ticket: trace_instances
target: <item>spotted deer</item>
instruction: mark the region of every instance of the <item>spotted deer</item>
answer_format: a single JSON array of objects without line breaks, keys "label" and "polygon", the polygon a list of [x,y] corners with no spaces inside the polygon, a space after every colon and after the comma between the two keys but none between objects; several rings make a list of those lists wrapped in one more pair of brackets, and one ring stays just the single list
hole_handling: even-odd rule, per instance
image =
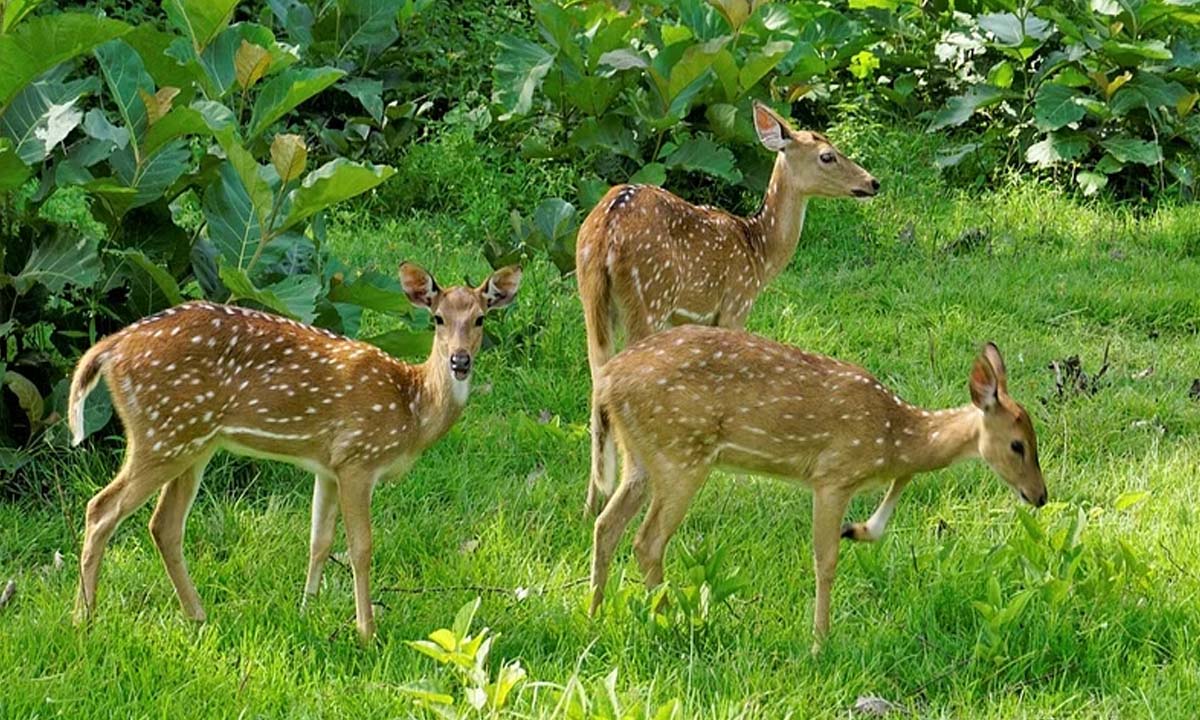
[{"label": "spotted deer", "polygon": [[516,266],[495,271],[479,288],[453,287],[441,291],[430,274],[409,262],[399,267],[403,288],[412,303],[430,310],[436,323],[433,347],[424,364],[412,365],[393,359],[374,346],[263,312],[207,302],[186,303],[137,322],[95,344],[79,361],[69,395],[69,423],[76,446],[83,439],[85,399],[103,375],[125,430],[127,448],[119,474],[88,502],[75,619],[85,621],[94,610],[99,570],[105,547],[119,523],[161,489],[149,528],[186,616],[202,622],[206,615],[181,553],[185,522],[209,458],[218,450],[288,462],[315,473],[305,598],[316,594],[333,539],[338,505],[344,521],[354,582],[357,629],[364,640],[376,629],[368,586],[372,548],[370,506],[373,488],[380,478],[399,476],[455,423],[467,401],[473,358],[480,348],[484,314],[513,302],[522,274]]},{"label": "spotted deer", "polygon": [[[836,149],[821,133],[793,130],[785,119],[757,101],[752,108],[759,141],[777,157],[761,208],[751,217],[740,217],[712,207],[694,205],[657,186],[623,185],[612,188],[586,218],[577,236],[576,265],[579,290],[584,309],[590,370],[594,387],[597,373],[613,354],[618,320],[623,326],[628,344],[671,326],[691,323],[741,329],[759,293],[790,262],[799,241],[810,197],[872,197],[879,191],[879,181]],[[616,458],[606,419],[592,400],[592,468],[585,508],[597,514],[614,490]]]},{"label": "spotted deer", "polygon": [[[688,325],[659,333],[630,346],[603,367],[595,396],[612,423],[622,453],[623,475],[619,489],[595,522],[591,613],[600,609],[614,549],[627,524],[649,496],[649,508],[634,541],[634,550],[648,587],[662,582],[664,549],[713,467],[779,477],[809,486],[813,492],[813,547],[816,577],[815,636],[818,648],[829,629],[830,597],[838,556],[839,537],[871,542],[881,538],[902,491],[915,474],[932,471],[969,458],[981,458],[1027,502],[1040,507],[1048,500],[1030,416],[1007,392],[1005,363],[994,344],[984,345],[969,375],[970,405],[938,411],[923,410],[902,400],[861,367],[733,330]],[[859,491],[891,481],[884,499],[867,522],[841,524],[850,498]]]}]

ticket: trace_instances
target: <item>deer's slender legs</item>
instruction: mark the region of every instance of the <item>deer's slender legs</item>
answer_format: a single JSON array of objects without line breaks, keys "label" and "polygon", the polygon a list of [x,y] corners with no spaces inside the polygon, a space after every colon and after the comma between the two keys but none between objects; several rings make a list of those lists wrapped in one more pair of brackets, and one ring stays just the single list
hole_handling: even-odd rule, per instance
[{"label": "deer's slender legs", "polygon": [[679,472],[668,476],[657,474],[651,478],[652,496],[649,509],[634,539],[634,550],[647,588],[657,587],[663,580],[663,558],[667,544],[680,525],[694,496],[706,478],[708,471],[706,467]]},{"label": "deer's slender legs", "polygon": [[370,512],[371,497],[375,478],[364,472],[339,472],[338,481],[338,495],[344,522],[355,588],[356,623],[360,638],[365,642],[374,636],[375,627],[369,580],[372,551],[372,536]]},{"label": "deer's slender legs", "polygon": [[106,546],[119,524],[145,502],[159,488],[167,481],[175,478],[187,467],[191,459],[166,463],[140,455],[136,445],[130,442],[123,466],[114,479],[90,500],[87,506],[84,538],[80,555],[80,582],[75,611],[75,622],[85,622],[94,609],[99,570]]},{"label": "deer's slender legs", "polygon": [[881,503],[865,523],[845,523],[842,528],[842,537],[857,541],[874,542],[882,538],[892,514],[902,492],[913,476],[904,476],[894,480]]},{"label": "deer's slender legs", "polygon": [[604,416],[593,392],[591,419],[591,428],[592,448],[591,452],[592,464],[585,507],[585,512],[591,515],[598,515],[603,509],[615,490],[613,481],[615,477],[616,459],[616,448],[608,418]]},{"label": "deer's slender legs", "polygon": [[183,552],[183,541],[187,517],[195,498],[207,463],[206,459],[198,462],[169,482],[163,489],[149,525],[150,531],[178,597],[183,611],[188,618],[202,623],[206,617],[200,598],[188,571]]},{"label": "deer's slender legs", "polygon": [[315,478],[311,514],[310,557],[304,593],[302,602],[318,594],[324,566],[329,556],[335,534],[338,496],[338,482],[332,477],[317,474]]},{"label": "deer's slender legs", "polygon": [[627,452],[624,458],[624,475],[621,485],[595,522],[593,558],[591,577],[591,585],[593,593],[590,614],[594,616],[602,603],[612,557],[616,546],[627,525],[644,503],[646,487],[645,471]]},{"label": "deer's slender legs", "polygon": [[840,488],[819,489],[814,493],[813,510],[813,545],[816,582],[816,601],[814,617],[814,651],[818,649],[829,631],[830,598],[838,561],[840,526],[850,495]]}]

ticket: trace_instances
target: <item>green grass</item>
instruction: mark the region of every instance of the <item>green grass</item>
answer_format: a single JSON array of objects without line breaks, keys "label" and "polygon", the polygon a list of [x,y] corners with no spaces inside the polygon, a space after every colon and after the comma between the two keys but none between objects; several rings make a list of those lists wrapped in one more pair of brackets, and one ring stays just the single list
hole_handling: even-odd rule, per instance
[{"label": "green grass", "polygon": [[[858,695],[882,695],[922,717],[1192,717],[1200,694],[1200,412],[1187,390],[1199,372],[1200,206],[1139,210],[1071,199],[1051,186],[1027,180],[984,195],[948,189],[929,168],[928,137],[868,128],[833,134],[883,180],[885,193],[872,203],[817,201],[792,267],[760,298],[749,327],[756,332],[864,364],[911,401],[940,407],[965,403],[968,366],[981,341],[994,340],[1006,354],[1012,392],[1034,415],[1052,504],[1035,515],[1039,527],[1059,528],[1082,507],[1088,520],[1081,539],[1085,570],[1057,606],[1037,596],[1005,631],[1000,660],[976,652],[989,578],[996,578],[1006,599],[1040,583],[1005,546],[1025,537],[1013,496],[985,467],[973,463],[916,479],[878,545],[844,546],[834,597],[833,634],[823,654],[811,658],[810,495],[777,482],[715,476],[700,494],[668,554],[667,580],[684,581],[679,548],[715,540],[752,583],[729,608],[717,607],[704,628],[651,631],[617,596],[597,621],[585,618],[589,554],[590,524],[581,518],[587,463],[585,334],[573,285],[544,261],[530,262],[517,308],[490,323],[502,346],[480,358],[476,392],[463,419],[401,482],[380,487],[374,501],[374,587],[381,602],[378,642],[365,650],[354,641],[350,574],[331,564],[320,599],[302,615],[298,601],[306,565],[310,477],[286,466],[229,459],[214,461],[192,514],[185,551],[211,620],[199,627],[185,622],[145,528],[149,509],[140,510],[116,535],[105,560],[97,619],[85,632],[69,625],[81,517],[87,497],[107,481],[113,458],[80,450],[38,466],[54,492],[49,500],[0,504],[0,582],[14,576],[19,594],[0,614],[0,716],[17,718],[50,716],[331,717],[405,716],[416,712],[398,687],[445,671],[404,643],[451,623],[456,609],[478,593],[461,586],[533,590],[523,601],[512,592],[485,592],[477,623],[499,633],[492,661],[519,659],[534,682],[561,683],[577,676],[594,691],[614,667],[621,696],[658,705],[678,697],[687,717],[844,717]],[[422,262],[446,284],[486,274],[478,241],[507,233],[507,213],[571,190],[572,173],[559,167],[513,162],[461,135],[416,147],[372,207],[345,212],[330,229],[334,249],[352,266],[392,269],[404,258]],[[1108,345],[1110,367],[1099,392],[1056,398],[1050,362],[1076,353],[1093,373]],[[1149,570],[1141,582],[1122,574],[1111,584],[1098,562],[1118,556],[1123,542]],[[528,683],[514,701],[518,716],[553,715],[551,694]],[[632,589],[637,573],[626,538],[613,569]],[[943,247],[965,236],[985,238],[977,247],[948,253]],[[1132,508],[1116,509],[1117,498],[1140,490],[1149,494]],[[854,502],[851,517],[865,518],[877,495]],[[57,549],[67,557],[64,570],[45,569]]]}]

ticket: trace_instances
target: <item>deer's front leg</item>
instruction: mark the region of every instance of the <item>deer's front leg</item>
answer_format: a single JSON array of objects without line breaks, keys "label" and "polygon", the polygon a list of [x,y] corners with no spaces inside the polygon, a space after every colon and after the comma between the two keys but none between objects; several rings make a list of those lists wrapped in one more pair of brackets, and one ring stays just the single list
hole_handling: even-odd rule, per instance
[{"label": "deer's front leg", "polygon": [[905,476],[894,480],[880,505],[865,523],[845,523],[842,527],[841,537],[864,542],[875,542],[882,538],[888,523],[902,492],[913,476]]},{"label": "deer's front leg", "polygon": [[813,516],[813,544],[816,581],[816,600],[814,618],[814,638],[813,653],[818,652],[829,630],[830,598],[838,561],[840,526],[850,495],[840,489],[824,490],[819,489],[814,493]]},{"label": "deer's front leg", "polygon": [[338,478],[338,494],[344,522],[355,588],[356,623],[360,638],[364,643],[372,639],[375,629],[369,584],[369,578],[372,550],[372,538],[370,514],[370,504],[374,478],[364,473],[341,473]]},{"label": "deer's front leg", "polygon": [[337,506],[337,481],[331,477],[319,474],[315,476],[311,520],[310,547],[310,558],[302,603],[306,603],[309,598],[318,594],[324,566],[329,556],[335,534]]}]

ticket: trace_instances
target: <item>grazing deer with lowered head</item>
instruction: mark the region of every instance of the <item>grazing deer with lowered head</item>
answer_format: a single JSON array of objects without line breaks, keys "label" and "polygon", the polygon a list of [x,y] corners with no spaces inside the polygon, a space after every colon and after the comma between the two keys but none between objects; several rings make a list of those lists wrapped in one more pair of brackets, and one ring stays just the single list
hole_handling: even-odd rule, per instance
[{"label": "grazing deer with lowered head", "polygon": [[[710,207],[696,206],[657,186],[623,185],[612,188],[586,218],[578,234],[576,263],[579,291],[584,309],[592,382],[614,351],[616,324],[619,318],[629,344],[668,327],[691,323],[741,329],[761,290],[786,267],[797,247],[810,197],[872,197],[879,191],[879,181],[840,152],[820,133],[792,130],[787,121],[757,101],[753,107],[756,131],[764,147],[777,153],[773,171],[760,211],[744,218]],[[592,464],[586,508],[597,514],[615,488],[615,455],[606,420],[592,400]]]},{"label": "grazing deer with lowered head", "polygon": [[[623,483],[595,523],[591,612],[600,608],[615,545],[649,493],[650,507],[633,543],[647,586],[662,583],[664,548],[713,467],[783,477],[813,489],[813,545],[817,587],[814,630],[818,645],[828,632],[830,594],[837,562],[839,537],[871,542],[880,539],[904,487],[915,474],[942,468],[963,459],[980,457],[1027,502],[1042,507],[1047,499],[1033,426],[1026,411],[1007,394],[1005,365],[995,345],[985,344],[969,375],[970,405],[932,412],[905,403],[861,367],[736,331],[687,325],[650,336],[615,356],[601,371],[595,396],[611,421],[623,454]],[[889,480],[892,485],[878,508],[866,523],[841,524],[848,502],[858,491]]]},{"label": "grazing deer with lowered head", "polygon": [[306,597],[317,593],[332,543],[338,506],[344,520],[355,589],[357,630],[365,640],[375,633],[368,578],[372,550],[370,500],[377,480],[402,475],[425,449],[442,437],[459,417],[467,400],[472,362],[481,345],[483,315],[513,301],[522,275],[518,266],[498,270],[478,288],[454,287],[442,291],[429,273],[407,262],[399,267],[403,288],[413,303],[430,309],[436,321],[434,343],[426,363],[412,366],[394,359],[373,346],[266,313],[207,302],[186,303],[137,322],[97,343],[80,359],[71,384],[69,419],[75,445],[82,441],[84,401],[103,375],[128,438],[124,464],[114,479],[88,502],[76,616],[82,622],[94,611],[98,574],[105,546],[120,522],[161,489],[149,528],[186,615],[201,622],[206,616],[181,552],[185,521],[207,463],[218,449],[291,463],[315,473]]}]

